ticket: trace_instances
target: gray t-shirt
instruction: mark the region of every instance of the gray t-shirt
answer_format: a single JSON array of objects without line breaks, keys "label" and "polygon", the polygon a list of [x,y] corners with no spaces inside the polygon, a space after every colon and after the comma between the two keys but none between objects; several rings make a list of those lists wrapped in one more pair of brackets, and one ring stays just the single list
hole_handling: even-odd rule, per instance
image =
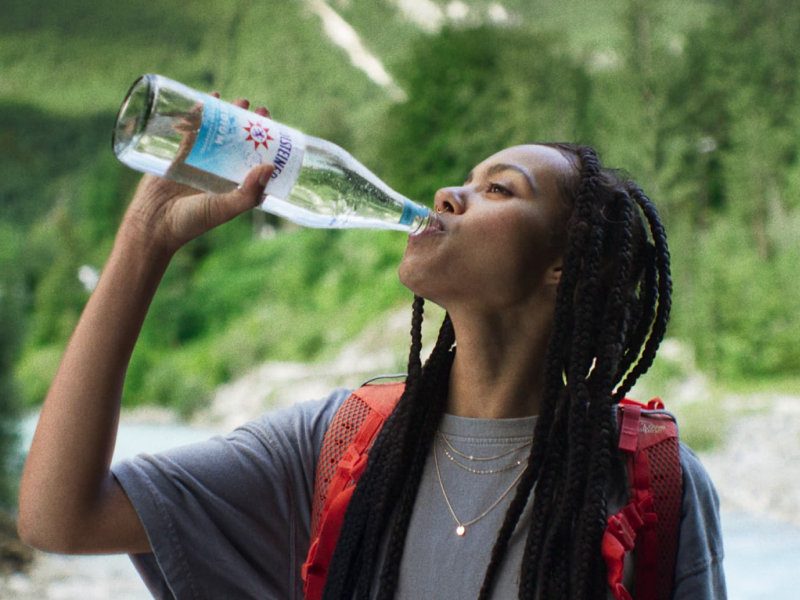
[{"label": "gray t-shirt", "polygon": [[[340,388],[323,400],[299,404],[248,423],[228,435],[153,456],[143,455],[115,465],[113,471],[138,511],[154,552],[131,557],[154,597],[159,600],[253,599],[302,600],[301,568],[309,546],[311,505],[316,464],[324,436],[336,410],[350,393]],[[506,453],[529,442],[535,419],[471,419],[445,415],[439,428],[453,447],[448,448],[439,440],[429,455],[409,528],[396,597],[403,600],[430,598],[460,600],[477,596],[494,539],[514,490],[500,499],[521,471],[512,464],[528,455],[524,448],[496,460],[478,464],[453,452],[485,458]],[[695,455],[682,444],[681,457],[684,474],[684,492],[675,595],[676,600],[725,598],[717,493]],[[514,535],[500,571],[494,599],[516,599],[519,570],[527,528],[529,505]],[[609,509],[614,512],[626,502],[624,467],[620,461],[607,488]],[[454,462],[450,457],[475,470],[495,470],[507,465],[512,468],[494,473],[470,473]],[[457,520],[465,524],[479,517],[461,537],[456,534]]]}]

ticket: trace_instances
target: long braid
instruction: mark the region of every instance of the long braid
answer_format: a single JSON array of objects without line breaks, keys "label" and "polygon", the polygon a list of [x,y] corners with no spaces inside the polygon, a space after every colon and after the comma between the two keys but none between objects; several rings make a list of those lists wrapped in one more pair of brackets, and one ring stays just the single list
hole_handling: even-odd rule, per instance
[{"label": "long braid", "polygon": [[632,196],[640,207],[648,222],[655,246],[655,261],[658,274],[658,305],[650,336],[646,343],[642,356],[638,363],[630,372],[621,386],[622,393],[631,388],[636,380],[647,371],[652,364],[659,346],[664,337],[671,309],[672,282],[670,268],[670,257],[664,228],[660,220],[656,207],[636,184],[629,182],[628,186]]},{"label": "long braid", "polygon": [[[558,452],[549,453],[553,462],[546,470],[559,469],[562,474],[566,471],[566,485],[550,491],[544,471],[540,476],[522,568],[520,598],[546,597],[565,594],[579,598],[603,595],[602,577],[603,567],[599,552],[599,542],[603,532],[606,509],[603,485],[611,470],[615,434],[611,393],[615,384],[637,357],[651,324],[655,295],[651,282],[654,270],[644,259],[634,260],[643,248],[635,233],[632,196],[620,190],[621,186],[606,175],[602,186],[610,190],[606,194],[591,192],[604,220],[614,227],[590,218],[595,250],[600,249],[616,280],[603,294],[604,304],[599,303],[591,281],[598,277],[609,279],[608,274],[596,270],[597,262],[591,254],[583,256],[582,282],[575,297],[575,325],[567,374],[568,384],[564,400],[571,408],[567,430],[568,448],[566,469]],[[566,148],[581,158],[583,189],[591,179],[585,167],[593,162],[594,154],[583,148]],[[629,281],[640,281],[642,271],[645,280],[641,285],[641,297],[628,293]],[[558,445],[559,431],[554,431],[548,441]],[[554,504],[560,508],[554,520],[548,506]],[[597,243],[597,228],[605,231],[603,242]],[[586,431],[592,432],[588,451],[584,443]],[[572,546],[571,556],[562,550],[561,546]],[[576,506],[582,507],[577,516],[571,509]],[[638,247],[636,253],[631,249],[635,241]],[[587,473],[591,474],[591,482],[585,478]],[[640,365],[642,372],[649,365]],[[646,259],[653,256],[645,251]],[[576,200],[576,214],[580,206]],[[592,380],[587,389],[587,378]]]},{"label": "long braid", "polygon": [[455,335],[449,317],[446,316],[435,347],[423,372],[423,386],[420,391],[430,401],[425,403],[426,411],[419,433],[420,441],[415,450],[413,460],[405,483],[391,530],[388,547],[381,576],[378,600],[390,599],[393,595],[398,577],[407,531],[429,449],[432,445],[437,427],[445,408],[450,371],[455,353],[450,349],[455,339]]},{"label": "long braid", "polygon": [[[391,501],[401,486],[390,477],[393,473],[403,473],[408,467],[410,444],[409,437],[406,433],[410,423],[414,421],[419,408],[412,403],[406,402],[397,424],[393,431],[394,437],[402,443],[391,445],[385,468],[375,477],[375,486],[378,491],[373,500],[377,518],[373,519],[367,524],[364,541],[364,558],[363,571],[371,573],[374,569],[377,552],[382,535],[386,528],[386,518],[392,508]],[[413,306],[411,335],[412,341],[409,358],[407,386],[409,386],[408,395],[413,398],[422,384],[422,369],[420,356],[422,347],[421,328],[424,311],[424,299],[415,295]],[[368,600],[372,581],[366,577],[360,577],[357,593],[358,600]],[[400,478],[395,474],[394,479]]]},{"label": "long braid", "polygon": [[611,242],[619,258],[613,283],[608,292],[602,321],[605,325],[600,336],[596,364],[590,379],[590,389],[593,400],[589,407],[588,421],[600,425],[595,428],[592,436],[585,496],[582,510],[576,521],[576,535],[573,558],[575,588],[574,592],[577,597],[586,597],[589,591],[598,589],[594,583],[602,569],[598,548],[604,531],[606,515],[605,486],[612,469],[612,440],[614,436],[614,426],[611,395],[615,382],[616,369],[623,354],[623,342],[627,337],[630,315],[630,311],[626,309],[626,290],[634,261],[632,252],[634,215],[628,194],[615,194],[609,211],[620,224]]},{"label": "long braid", "polygon": [[[645,242],[642,251],[639,255],[643,277],[641,295],[631,299],[633,315],[632,320],[635,324],[635,328],[628,343],[628,349],[617,370],[616,379],[621,378],[630,368],[640,355],[643,347],[652,327],[653,320],[656,314],[656,307],[658,296],[658,268],[654,260],[655,248],[650,242]],[[621,400],[633,385],[634,380],[627,377],[618,388],[615,394],[615,400]]]},{"label": "long braid", "polygon": [[406,387],[397,407],[387,421],[370,451],[370,458],[351,499],[331,562],[323,594],[323,600],[351,599],[354,589],[363,589],[363,584],[357,582],[364,579],[367,570],[362,568],[365,561],[371,561],[374,557],[366,553],[365,536],[372,533],[374,539],[380,536],[376,529],[385,528],[385,517],[387,498],[392,499],[388,489],[397,487],[395,471],[400,468],[403,456],[401,451],[408,442],[408,422],[412,414],[410,398],[415,398],[421,379],[421,328],[423,317],[424,299],[415,296],[413,307],[411,339]]},{"label": "long braid", "polygon": [[[403,480],[411,465],[414,450],[411,438],[407,433],[410,427],[417,429],[419,421],[424,416],[425,406],[418,402],[407,402],[402,413],[402,418],[393,432],[393,437],[400,443],[389,443],[389,437],[382,445],[389,445],[389,458],[385,463],[385,467],[376,479],[377,493],[374,498],[376,517],[368,523],[365,536],[362,573],[373,573],[382,537],[387,528],[388,521],[396,504],[396,498],[404,491]],[[408,398],[416,398],[424,385],[424,377],[420,357],[422,344],[421,329],[424,301],[421,297],[415,296],[413,308],[412,329],[412,347],[409,359]],[[359,579],[357,591],[357,600],[369,600],[372,578],[362,575]]]}]

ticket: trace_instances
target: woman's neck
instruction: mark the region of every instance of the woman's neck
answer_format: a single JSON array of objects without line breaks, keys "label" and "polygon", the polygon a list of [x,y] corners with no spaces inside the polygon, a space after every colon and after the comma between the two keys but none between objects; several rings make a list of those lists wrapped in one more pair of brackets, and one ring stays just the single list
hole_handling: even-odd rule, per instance
[{"label": "woman's neck", "polygon": [[467,320],[460,321],[457,314],[450,313],[456,333],[457,351],[451,372],[447,412],[459,416],[477,418],[513,418],[538,415],[540,402],[544,389],[546,355],[552,324],[552,312],[537,310],[538,314],[529,312],[521,319],[506,313],[477,319],[472,316]]}]

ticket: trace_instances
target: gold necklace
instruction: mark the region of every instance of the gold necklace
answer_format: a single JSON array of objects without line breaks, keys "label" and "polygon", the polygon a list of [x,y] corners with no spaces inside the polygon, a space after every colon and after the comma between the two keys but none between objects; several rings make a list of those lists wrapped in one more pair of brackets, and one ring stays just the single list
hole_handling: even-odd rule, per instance
[{"label": "gold necklace", "polygon": [[486,474],[493,474],[508,471],[517,467],[523,464],[523,462],[527,463],[528,457],[523,460],[517,460],[506,466],[494,469],[488,469],[482,470],[474,469],[461,463],[452,456],[448,451],[446,447],[441,446],[442,450],[449,460],[462,469],[472,473],[481,475]]},{"label": "gold necklace", "polygon": [[445,490],[441,476],[437,453],[434,446],[434,457],[437,474],[438,479],[442,493],[449,510],[457,525],[456,530],[456,535],[460,537],[465,535],[467,527],[475,523],[489,514],[510,492],[518,482],[525,470],[521,470],[520,472],[511,484],[499,498],[485,511],[477,517],[467,522],[462,523],[458,518],[455,513]]},{"label": "gold necklace", "polygon": [[473,455],[468,455],[460,452],[455,448],[452,445],[446,436],[439,430],[437,430],[437,434],[447,445],[453,453],[464,458],[466,458],[471,461],[490,461],[502,458],[523,449],[532,444],[532,440],[524,443],[524,444],[506,452],[495,456],[487,457],[476,457]]}]

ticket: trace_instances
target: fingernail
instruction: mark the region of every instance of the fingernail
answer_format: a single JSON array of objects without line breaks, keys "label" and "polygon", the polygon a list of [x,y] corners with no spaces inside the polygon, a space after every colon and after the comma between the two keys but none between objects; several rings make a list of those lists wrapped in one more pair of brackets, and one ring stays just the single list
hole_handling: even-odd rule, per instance
[{"label": "fingernail", "polygon": [[265,167],[259,176],[258,182],[262,187],[266,187],[272,175],[273,171],[273,167]]}]

